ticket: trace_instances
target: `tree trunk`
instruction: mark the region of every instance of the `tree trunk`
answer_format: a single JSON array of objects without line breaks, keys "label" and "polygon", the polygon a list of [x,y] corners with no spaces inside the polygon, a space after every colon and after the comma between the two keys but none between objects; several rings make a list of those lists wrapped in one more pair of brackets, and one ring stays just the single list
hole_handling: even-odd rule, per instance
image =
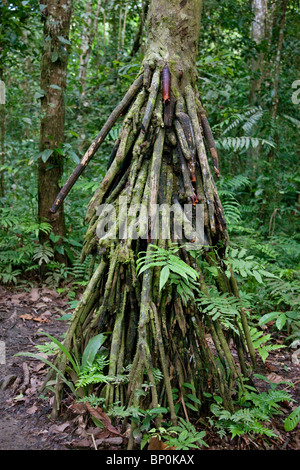
[{"label": "tree trunk", "polygon": [[[281,64],[281,60],[283,41],[285,25],[287,5],[287,0],[282,0],[281,4],[282,6],[281,12],[279,32],[277,49],[275,61],[275,68],[273,74],[272,102],[271,109],[271,116],[273,123],[272,130],[275,141],[278,139],[278,135],[276,132],[276,126],[275,124],[277,115],[279,100],[279,83]],[[273,160],[274,156],[274,150],[271,146],[268,156],[269,163]]]},{"label": "tree trunk", "polygon": [[[72,3],[72,0],[47,0],[47,7],[43,10],[44,28],[44,38],[41,67],[41,85],[44,95],[41,99],[41,110],[42,116],[40,132],[40,151],[42,155],[38,163],[38,213],[40,221],[49,221],[52,225],[54,234],[61,237],[65,235],[64,212],[62,206],[56,215],[52,215],[49,211],[53,201],[60,188],[60,182],[63,172],[63,157],[60,152],[64,139],[65,108],[64,95],[66,88],[67,65],[68,59],[68,41]],[[50,239],[45,232],[40,232],[40,242],[45,243]],[[65,257],[57,252],[57,259],[65,262]]]},{"label": "tree trunk", "polygon": [[[252,11],[254,16],[252,24],[252,38],[259,47],[262,42],[265,38],[266,34],[267,20],[267,0],[252,0]],[[259,51],[256,57],[252,59],[252,69],[254,76],[251,83],[250,98],[250,104],[255,105],[257,102],[257,96],[260,92],[262,80],[263,73],[264,57],[264,53],[261,51]]]},{"label": "tree trunk", "polygon": [[98,0],[94,17],[94,20],[92,16],[93,14],[93,6],[92,2],[87,3],[86,8],[86,19],[84,28],[84,32],[82,37],[81,48],[80,63],[79,80],[81,84],[81,95],[84,96],[86,87],[88,65],[92,49],[92,47],[95,35],[98,29],[99,17],[100,10],[101,6],[101,0]]},{"label": "tree trunk", "polygon": [[[1,138],[0,142],[1,164],[3,167],[5,163],[5,85],[4,80],[3,67],[0,63],[0,118]],[[5,194],[4,179],[4,170],[0,170],[0,194],[3,198]]]},{"label": "tree trunk", "polygon": [[[225,275],[225,251],[228,241],[225,219],[208,160],[209,153],[211,166],[218,178],[218,158],[212,134],[196,88],[196,63],[200,25],[201,0],[151,0],[148,16],[147,49],[140,73],[132,86],[86,153],[75,173],[80,174],[126,105],[130,104],[105,177],[90,202],[86,219],[89,224],[83,247],[82,259],[92,254],[96,269],[74,313],[72,323],[63,343],[68,351],[83,351],[90,339],[100,332],[111,332],[105,343],[110,352],[109,376],[119,375],[124,367],[131,366],[127,384],[103,386],[100,391],[108,406],[117,401],[127,407],[131,405],[147,407],[169,406],[171,422],[177,422],[172,388],[180,390],[180,400],[184,406],[184,383],[193,384],[196,398],[205,404],[205,392],[217,393],[222,396],[225,407],[232,411],[232,390],[237,380],[243,388],[241,373],[248,374],[244,356],[249,353],[255,365],[255,357],[244,310],[233,320],[234,330],[226,329],[221,319],[211,317],[194,301],[198,288],[210,306],[211,299],[206,269],[214,271],[216,286],[220,294],[239,297],[233,273],[229,277]],[[161,266],[147,266],[147,259],[157,252],[153,245],[160,248],[162,254],[175,253],[174,259],[187,269],[193,268],[197,274],[194,294],[184,295],[186,285],[179,289],[180,269],[175,284],[168,282],[160,289],[162,278]],[[193,252],[193,244],[187,233],[178,238],[174,227],[184,208],[185,203],[195,211],[200,203],[204,209],[204,243]],[[166,219],[162,219],[159,232],[153,230],[156,220],[152,217],[156,205],[176,208],[170,230],[170,238],[162,236]],[[113,227],[101,212],[104,203],[116,207],[117,221],[120,229],[119,238],[99,235],[103,225]],[[123,229],[128,208],[128,221],[135,221],[137,209],[139,213],[139,238],[133,236],[135,226],[130,223],[127,234]],[[136,266],[141,252],[147,252],[145,271],[137,275]],[[61,398],[62,384],[58,379],[53,412],[57,413]],[[65,372],[67,358],[61,353],[56,362],[58,370]],[[233,359],[229,344],[236,344],[240,365]],[[164,379],[158,382],[153,375],[158,368]],[[146,382],[149,386],[147,394],[141,398],[141,390]],[[190,230],[196,220],[194,212],[187,226]],[[66,184],[68,190],[75,180],[72,176]],[[134,446],[131,438],[129,447]],[[147,211],[142,210],[141,202]]]},{"label": "tree trunk", "polygon": [[132,48],[130,54],[130,56],[134,56],[139,50],[141,46],[142,42],[144,26],[148,11],[149,4],[149,0],[144,0],[142,7],[141,15],[140,20],[139,26],[134,39]]},{"label": "tree trunk", "polygon": [[271,115],[273,120],[277,119],[276,118],[279,100],[278,94],[279,82],[281,63],[281,58],[283,41],[285,24],[286,13],[287,5],[287,0],[282,0],[281,5],[282,5],[279,34],[278,41],[275,63],[274,78],[273,82],[272,99],[272,108]]}]

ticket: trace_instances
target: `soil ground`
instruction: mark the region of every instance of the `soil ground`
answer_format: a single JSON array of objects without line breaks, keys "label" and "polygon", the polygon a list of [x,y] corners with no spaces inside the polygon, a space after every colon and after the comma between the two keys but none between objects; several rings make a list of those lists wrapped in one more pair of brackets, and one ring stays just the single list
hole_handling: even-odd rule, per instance
[{"label": "soil ground", "polygon": [[[68,299],[61,296],[54,290],[46,287],[32,287],[28,291],[17,289],[7,289],[0,286],[0,340],[5,347],[5,358],[0,355],[0,450],[51,450],[96,449],[118,450],[124,448],[126,441],[126,433],[121,434],[121,429],[113,426],[105,414],[101,415],[102,422],[106,422],[106,427],[101,429],[94,426],[87,409],[83,405],[75,403],[71,394],[64,399],[60,416],[55,420],[51,419],[52,399],[48,392],[41,393],[40,389],[47,372],[47,366],[40,360],[14,354],[24,351],[40,354],[35,345],[45,344],[45,336],[41,335],[42,332],[48,333],[60,340],[67,327],[66,322],[60,320],[61,316],[66,313]],[[288,403],[284,403],[282,408],[283,414],[272,421],[272,427],[279,438],[265,440],[260,437],[255,439],[245,436],[231,440],[229,436],[221,440],[215,432],[208,430],[206,438],[210,450],[300,450],[299,424],[292,432],[284,432],[283,421],[295,407],[300,405],[300,390],[299,365],[292,361],[293,350],[285,348],[273,352],[267,359],[266,364],[260,363],[257,371],[276,383],[282,380],[290,382],[293,386],[285,384],[277,386],[288,389],[292,400]],[[267,385],[263,380],[258,386],[261,391]]]}]

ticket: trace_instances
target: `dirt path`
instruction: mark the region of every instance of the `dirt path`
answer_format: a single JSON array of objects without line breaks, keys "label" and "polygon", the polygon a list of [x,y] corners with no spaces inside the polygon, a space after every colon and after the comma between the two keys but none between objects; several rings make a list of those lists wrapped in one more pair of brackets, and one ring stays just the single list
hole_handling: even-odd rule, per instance
[{"label": "dirt path", "polygon": [[[26,357],[14,357],[17,352],[26,351],[40,354],[35,345],[45,343],[45,337],[39,333],[46,332],[60,340],[67,326],[65,322],[58,320],[67,311],[67,299],[59,296],[56,291],[46,288],[33,288],[27,292],[10,291],[0,287],[0,450],[62,450],[82,448],[88,449],[97,446],[108,450],[120,449],[122,439],[104,430],[90,426],[90,421],[80,408],[79,404],[74,404],[73,397],[65,398],[60,418],[54,422],[51,418],[51,398],[49,394],[42,396],[40,389],[46,374],[46,365],[38,360]],[[288,390],[295,401],[284,405],[283,418],[275,419],[273,423],[279,438],[270,442],[266,445],[261,438],[254,441],[244,438],[231,441],[229,437],[220,441],[219,437],[208,433],[210,449],[241,449],[300,450],[299,424],[297,429],[289,433],[284,432],[282,422],[295,406],[300,405],[300,395],[299,366],[291,361],[292,350],[286,348],[272,352],[266,362],[266,366],[261,363],[259,372],[275,382],[282,380],[290,381],[295,385]],[[5,363],[1,351],[1,346],[5,345],[6,358]]]},{"label": "dirt path", "polygon": [[[49,400],[40,399],[39,387],[42,383],[45,372],[44,364],[26,357],[13,357],[17,352],[26,351],[40,354],[35,345],[44,343],[45,339],[40,333],[46,332],[59,339],[66,328],[65,322],[58,321],[66,307],[67,300],[59,297],[56,291],[46,288],[40,289],[34,288],[27,292],[14,292],[0,288],[0,339],[5,345],[5,361],[0,357],[0,417],[1,424],[0,431],[0,449],[26,450],[31,449],[64,449],[66,444],[61,444],[61,439],[57,440],[55,431],[58,425],[49,419],[50,411]],[[66,435],[62,436],[67,443]]]}]

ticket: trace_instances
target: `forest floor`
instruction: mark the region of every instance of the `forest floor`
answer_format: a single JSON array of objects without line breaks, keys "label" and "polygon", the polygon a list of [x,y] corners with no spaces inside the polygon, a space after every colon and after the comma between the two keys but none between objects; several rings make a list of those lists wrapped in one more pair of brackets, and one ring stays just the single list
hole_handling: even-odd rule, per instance
[{"label": "forest floor", "polygon": [[[47,367],[43,361],[29,357],[13,356],[17,353],[25,351],[42,355],[35,346],[45,342],[45,337],[39,333],[47,332],[59,340],[66,329],[66,322],[58,320],[66,312],[68,299],[64,298],[53,289],[45,287],[34,287],[27,291],[19,289],[7,289],[0,286],[0,341],[5,342],[6,360],[0,358],[0,450],[47,450],[102,449],[115,450],[124,448],[126,437],[119,429],[114,427],[104,412],[101,418],[107,420],[106,429],[97,428],[91,421],[89,413],[83,404],[75,403],[71,395],[64,399],[60,416],[55,421],[51,418],[52,400],[46,391],[44,396],[40,391],[40,387],[44,380],[47,372]],[[295,407],[300,405],[300,394],[299,365],[293,363],[291,357],[293,352],[288,347],[281,350],[273,351],[267,359],[266,364],[260,363],[258,372],[266,376],[275,383],[283,380],[290,382],[295,386],[284,384],[277,387],[288,389],[290,396],[296,401],[283,404],[283,416],[276,417],[272,422],[272,427],[279,438],[265,440],[261,438],[252,438],[245,436],[231,440],[229,436],[221,440],[217,434],[208,429],[205,440],[209,445],[209,450],[300,450],[299,426],[289,433],[284,431],[283,420]],[[262,391],[266,384],[262,381],[260,385]]]}]

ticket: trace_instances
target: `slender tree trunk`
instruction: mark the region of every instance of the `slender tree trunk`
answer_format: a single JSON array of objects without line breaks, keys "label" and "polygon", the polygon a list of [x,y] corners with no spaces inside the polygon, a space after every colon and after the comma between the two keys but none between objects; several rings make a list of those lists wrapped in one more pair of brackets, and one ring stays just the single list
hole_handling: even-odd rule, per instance
[{"label": "slender tree trunk", "polygon": [[272,119],[275,120],[276,118],[279,100],[278,92],[279,88],[279,82],[281,65],[281,61],[282,49],[284,33],[286,14],[287,4],[287,0],[282,0],[281,5],[281,12],[280,25],[278,41],[276,57],[275,61],[275,65],[273,85],[272,96],[272,112],[271,110]]},{"label": "slender tree trunk", "polygon": [[88,66],[91,54],[92,47],[94,39],[98,29],[99,17],[100,10],[101,6],[101,0],[98,0],[94,17],[93,19],[93,3],[91,2],[87,3],[86,8],[86,18],[84,27],[84,31],[82,37],[81,48],[80,63],[79,80],[81,84],[81,93],[82,97],[85,93]]},{"label": "slender tree trunk", "polygon": [[[42,155],[38,163],[38,213],[40,221],[49,221],[52,225],[54,234],[63,238],[65,233],[64,212],[62,206],[56,215],[52,215],[49,210],[60,188],[60,182],[63,172],[63,157],[59,151],[64,141],[65,108],[64,97],[66,86],[69,34],[72,0],[47,0],[47,7],[43,10],[44,26],[44,38],[41,67],[41,88],[45,94],[41,100],[41,108],[42,116],[40,132],[40,151]],[[48,234],[40,231],[40,242],[43,243],[49,240]],[[57,253],[57,259],[65,261],[65,257]]]},{"label": "slender tree trunk", "polygon": [[124,17],[123,21],[122,36],[121,45],[123,49],[124,47],[125,42],[126,24],[127,20],[128,6],[128,0],[125,5]]},{"label": "slender tree trunk", "polygon": [[149,5],[149,0],[144,0],[142,8],[142,14],[141,14],[139,26],[135,36],[132,48],[130,54],[130,56],[134,56],[139,50],[141,46],[143,36],[143,32],[146,18],[147,16]]},{"label": "slender tree trunk", "polygon": [[[271,110],[272,126],[272,130],[275,141],[278,139],[278,135],[276,131],[276,119],[278,110],[279,100],[279,84],[281,65],[282,48],[283,44],[284,33],[286,17],[287,4],[287,0],[282,0],[281,5],[281,12],[279,32],[277,48],[273,77],[272,100]],[[268,156],[269,161],[272,161],[274,157],[274,149],[271,147]]]},{"label": "slender tree trunk", "polygon": [[[5,86],[3,70],[2,64],[0,64],[0,125],[1,129],[0,133],[1,133],[0,147],[1,159],[1,165],[3,166],[5,162]],[[0,194],[3,198],[5,194],[4,177],[4,169],[0,173]]]},{"label": "slender tree trunk", "polygon": [[[112,377],[121,373],[124,367],[130,366],[128,384],[102,386],[100,392],[109,407],[117,400],[126,407],[133,405],[153,408],[164,404],[169,407],[172,423],[177,421],[172,389],[177,388],[181,394],[181,402],[184,407],[184,383],[193,384],[196,398],[204,404],[206,392],[221,394],[226,409],[233,410],[232,393],[237,380],[243,388],[241,373],[248,374],[247,363],[249,353],[255,365],[255,356],[244,309],[240,308],[232,330],[226,330],[221,320],[213,317],[199,307],[192,293],[186,299],[183,291],[170,282],[160,289],[162,271],[160,266],[145,266],[144,272],[137,276],[136,264],[142,251],[149,256],[156,252],[153,245],[164,250],[176,249],[176,259],[197,272],[196,295],[198,289],[210,306],[212,301],[209,284],[215,283],[215,291],[239,299],[237,285],[232,271],[225,274],[225,250],[229,241],[223,211],[211,170],[219,177],[218,157],[212,133],[196,88],[196,63],[200,26],[201,0],[152,0],[149,9],[146,53],[139,75],[106,123],[63,188],[56,201],[58,207],[78,176],[84,169],[120,115],[127,111],[119,137],[113,150],[107,173],[89,204],[86,220],[89,224],[82,253],[82,260],[91,254],[96,267],[88,285],[74,313],[71,326],[63,342],[68,351],[83,351],[91,338],[101,332],[112,332],[105,344],[110,352],[108,375]],[[196,223],[195,210],[203,208],[204,241],[199,245],[196,259],[186,245]],[[167,219],[160,221],[152,217],[157,204],[164,208],[172,206],[174,214],[170,227],[170,237],[163,235]],[[119,230],[119,238],[112,234],[114,225],[109,224],[109,217],[103,220],[103,203],[114,206]],[[192,215],[186,226],[187,232],[177,236],[176,225],[182,216],[186,203],[192,208]],[[56,388],[53,415],[58,412],[63,384],[58,380]],[[66,355],[60,354],[56,361],[57,368],[64,374],[67,362]],[[203,269],[203,263],[214,272],[215,281],[207,278],[207,269]],[[144,383],[149,383],[149,393],[141,399],[141,393]],[[230,348],[235,343],[238,353],[237,365]],[[164,380],[156,381],[153,374],[159,368]],[[138,220],[139,236],[133,236]],[[129,449],[134,446],[133,433],[129,442]],[[107,226],[108,231],[101,235],[101,228]],[[213,343],[213,348],[209,344],[208,335]],[[124,224],[127,214],[129,224]],[[157,221],[159,230],[154,230]]]},{"label": "slender tree trunk", "polygon": [[[267,0],[252,0],[252,9],[254,17],[252,24],[252,38],[259,48],[266,35],[267,17]],[[263,74],[264,57],[264,53],[261,51],[259,51],[256,57],[252,59],[252,70],[254,77],[251,82],[250,99],[250,104],[255,105],[257,102],[257,96],[260,92]]]}]

